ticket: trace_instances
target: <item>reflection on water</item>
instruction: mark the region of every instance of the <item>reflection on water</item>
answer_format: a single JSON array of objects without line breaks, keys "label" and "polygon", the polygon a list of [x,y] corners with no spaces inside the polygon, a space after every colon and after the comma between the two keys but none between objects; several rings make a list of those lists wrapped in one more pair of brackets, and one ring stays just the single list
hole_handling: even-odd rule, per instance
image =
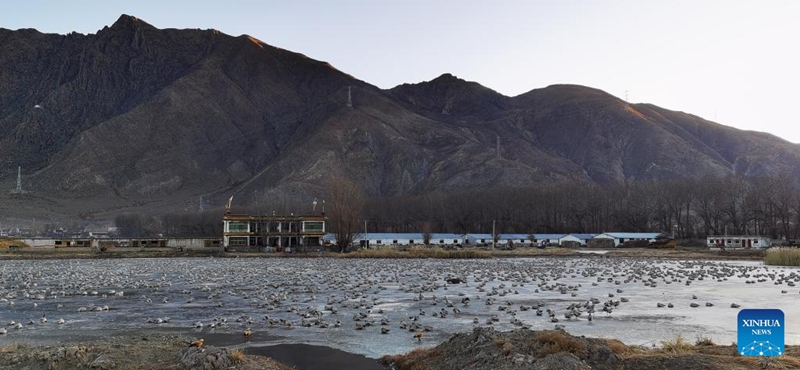
[{"label": "reflection on water", "polygon": [[[577,335],[617,338],[629,344],[656,345],[679,334],[690,340],[702,336],[724,345],[736,341],[736,316],[739,310],[729,307],[735,302],[743,308],[782,308],[787,321],[786,344],[799,344],[800,289],[793,284],[800,281],[799,269],[766,267],[757,262],[701,262],[591,257],[583,258],[543,258],[474,260],[234,259],[157,259],[6,261],[0,267],[0,322],[9,333],[0,336],[0,345],[11,342],[47,343],[150,330],[187,332],[199,337],[228,338],[224,343],[258,346],[292,343],[324,345],[375,358],[438,344],[456,332],[470,331],[475,325],[491,325],[502,331],[515,328],[550,329],[555,327],[546,310],[551,309],[567,331]],[[596,298],[594,321],[588,322],[585,308],[577,320],[564,318],[571,303],[582,304]],[[249,327],[255,333],[245,344],[240,333]],[[448,284],[446,278],[461,277],[466,283]],[[600,310],[607,301],[614,308],[610,314]],[[525,310],[522,306],[542,306],[542,316],[538,316],[535,308]],[[424,333],[421,342],[414,338],[417,331]],[[23,325],[18,329],[7,324],[13,321]]]}]

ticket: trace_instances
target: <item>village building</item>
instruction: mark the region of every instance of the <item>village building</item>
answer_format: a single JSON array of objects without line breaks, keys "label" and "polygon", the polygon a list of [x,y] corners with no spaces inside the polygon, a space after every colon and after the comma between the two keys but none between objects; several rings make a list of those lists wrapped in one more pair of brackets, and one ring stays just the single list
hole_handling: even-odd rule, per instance
[{"label": "village building", "polygon": [[323,238],[326,233],[326,218],[324,214],[290,216],[269,216],[234,214],[226,213],[223,217],[223,247],[227,250],[257,250],[290,251],[294,248],[320,248],[323,244]]},{"label": "village building", "polygon": [[371,248],[387,246],[405,246],[420,245],[424,243],[424,236],[420,233],[369,233],[358,235],[354,243],[359,244],[363,247],[366,243],[366,246]]},{"label": "village building", "polygon": [[520,246],[530,246],[532,242],[530,238],[531,234],[498,234],[498,240],[497,245]]},{"label": "village building", "polygon": [[707,236],[707,244],[709,248],[767,248],[771,246],[771,241],[768,237],[748,235],[738,236],[727,236]]},{"label": "village building", "polygon": [[568,234],[558,239],[558,244],[562,246],[586,246],[590,240],[596,236],[596,234]]},{"label": "village building", "polygon": [[493,238],[492,234],[466,234],[464,244],[466,245],[480,247],[491,246],[492,244]]},{"label": "village building", "polygon": [[602,247],[609,246],[618,247],[626,242],[637,241],[646,241],[650,243],[656,242],[657,238],[663,234],[659,233],[641,233],[619,232],[610,232],[596,235],[588,241],[588,245]]}]

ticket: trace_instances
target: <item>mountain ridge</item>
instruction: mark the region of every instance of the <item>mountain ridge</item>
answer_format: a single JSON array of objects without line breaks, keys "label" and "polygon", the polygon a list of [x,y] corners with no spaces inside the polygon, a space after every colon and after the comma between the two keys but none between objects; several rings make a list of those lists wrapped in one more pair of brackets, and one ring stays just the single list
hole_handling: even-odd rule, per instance
[{"label": "mountain ridge", "polygon": [[[639,181],[730,175],[763,176],[783,174],[799,178],[800,147],[768,134],[747,132],[646,103],[630,104],[599,89],[577,85],[552,85],[509,97],[476,83],[445,73],[429,81],[381,89],[306,55],[271,46],[249,35],[231,36],[215,30],[159,29],[138,18],[126,15],[94,34],[44,34],[34,30],[0,30],[0,104],[0,179],[11,189],[19,165],[25,169],[24,182],[40,203],[56,204],[54,212],[108,217],[118,212],[162,212],[191,209],[201,195],[219,205],[233,193],[244,198],[242,202],[283,202],[290,198],[323,197],[331,177],[342,176],[358,184],[369,196],[394,196],[432,192],[470,190],[499,186],[522,187],[561,181],[593,183]],[[2,193],[10,207],[26,207],[24,201]]]}]

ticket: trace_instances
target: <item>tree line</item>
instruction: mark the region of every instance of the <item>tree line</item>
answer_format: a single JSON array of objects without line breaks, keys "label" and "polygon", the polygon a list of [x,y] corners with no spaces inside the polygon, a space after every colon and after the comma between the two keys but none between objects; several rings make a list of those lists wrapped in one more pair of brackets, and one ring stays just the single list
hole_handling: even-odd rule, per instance
[{"label": "tree line", "polygon": [[697,179],[619,184],[594,184],[560,183],[544,184],[527,188],[500,188],[454,193],[432,193],[427,195],[369,199],[364,214],[370,232],[420,232],[427,227],[437,232],[460,233],[490,233],[495,221],[498,233],[598,233],[614,231],[641,232],[660,232],[673,234],[678,238],[702,238],[708,235],[733,235],[756,234],[779,238],[796,239],[800,233],[800,195],[794,182],[786,176],[751,178],[731,176],[722,178],[709,177]]},{"label": "tree line", "polygon": [[[700,238],[710,235],[733,235],[756,234],[777,238],[797,239],[800,234],[800,194],[794,181],[786,176],[750,178],[731,176],[722,178],[713,177],[670,181],[635,182],[623,184],[551,183],[524,188],[499,188],[470,191],[377,198],[368,198],[350,181],[340,178],[331,181],[328,194],[321,198],[327,200],[328,231],[342,234],[343,239],[352,240],[362,232],[366,220],[368,232],[491,233],[494,221],[497,233],[597,233],[615,231],[668,233],[680,238]],[[222,233],[222,208],[203,212],[168,214],[162,216],[140,215],[120,215],[115,221],[123,237],[219,237]],[[282,199],[278,213],[309,208],[305,202]],[[272,206],[257,202],[236,211],[243,213],[264,214],[267,209],[277,210]]]}]

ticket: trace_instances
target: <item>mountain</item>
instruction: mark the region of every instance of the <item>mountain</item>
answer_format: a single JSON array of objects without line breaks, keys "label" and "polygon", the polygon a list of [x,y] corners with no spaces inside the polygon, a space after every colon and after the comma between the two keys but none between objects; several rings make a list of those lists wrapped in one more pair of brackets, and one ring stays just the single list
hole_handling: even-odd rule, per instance
[{"label": "mountain", "polygon": [[277,48],[247,35],[233,37],[214,30],[158,29],[135,17],[123,15],[112,25],[92,34],[45,35],[35,30],[0,30],[0,178],[8,190],[14,188],[17,166],[23,167],[26,196],[0,193],[0,216],[22,212],[107,218],[122,212],[165,212],[196,208],[199,197],[219,205],[233,193],[242,202],[324,196],[329,178],[342,175],[356,182],[372,197],[509,186],[524,187],[551,181],[614,182],[684,178],[738,174],[749,176],[788,174],[797,179],[800,162],[800,147],[769,134],[742,131],[649,104],[630,104],[602,91],[582,86],[554,85],[510,98],[473,82],[445,74],[430,81],[383,90],[301,54]]}]

